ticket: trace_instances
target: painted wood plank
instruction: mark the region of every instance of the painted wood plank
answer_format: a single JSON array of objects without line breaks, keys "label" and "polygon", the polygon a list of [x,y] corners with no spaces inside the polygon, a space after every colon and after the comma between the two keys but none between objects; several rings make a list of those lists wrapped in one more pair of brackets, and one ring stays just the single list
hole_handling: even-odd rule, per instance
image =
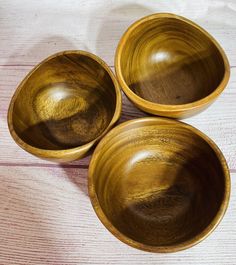
[{"label": "painted wood plank", "polygon": [[[93,210],[88,197],[87,190],[86,169],[43,168],[13,167],[1,167],[0,174],[0,257],[0,264],[59,264],[146,264],[213,264],[218,265],[235,264],[236,256],[235,248],[236,236],[236,194],[232,191],[231,203],[223,221],[211,235],[201,243],[191,249],[173,254],[158,254],[146,253],[132,248],[122,243],[109,233],[99,221]],[[232,176],[232,190],[236,190],[236,175],[235,172]]]},{"label": "painted wood plank", "polygon": [[[236,185],[236,53],[235,45],[236,31],[236,5],[234,0],[223,1],[205,0],[193,1],[163,0],[137,1],[123,0],[118,1],[108,0],[68,0],[54,1],[40,0],[6,1],[0,0],[0,157],[0,264],[134,264],[220,264],[236,264],[236,231],[235,227],[236,217],[236,196],[234,192]],[[105,60],[113,69],[115,48],[126,27],[139,18],[154,12],[170,12],[188,17],[202,26],[214,36],[226,51],[231,65],[231,79],[227,88],[220,98],[208,109],[202,113],[184,121],[197,127],[213,139],[223,151],[231,170],[232,186],[232,194],[229,208],[223,221],[213,234],[202,243],[188,250],[174,254],[163,255],[147,253],[130,248],[113,237],[101,224],[93,211],[87,195],[87,169],[90,157],[63,166],[40,160],[21,150],[12,140],[7,130],[7,110],[10,99],[17,85],[32,67],[51,54],[65,49],[82,49],[95,53]],[[134,107],[124,95],[123,100],[123,112],[120,122],[146,115]]]},{"label": "painted wood plank", "polygon": [[141,0],[132,1],[122,0],[118,1],[106,0],[74,1],[74,0],[51,1],[24,0],[24,1],[11,0],[9,1],[1,1],[0,26],[1,50],[0,65],[28,64],[32,65],[53,53],[61,50],[70,49],[84,49],[95,53],[103,58],[108,64],[112,66],[114,62],[114,53],[119,39],[128,26],[136,20],[146,15],[157,12],[170,12],[185,16],[193,20],[211,33],[225,49],[232,65],[236,66],[236,54],[235,45],[233,41],[236,37],[235,22],[235,5],[234,1],[180,1],[176,0],[168,1],[163,0],[157,1],[153,0],[145,2]]}]

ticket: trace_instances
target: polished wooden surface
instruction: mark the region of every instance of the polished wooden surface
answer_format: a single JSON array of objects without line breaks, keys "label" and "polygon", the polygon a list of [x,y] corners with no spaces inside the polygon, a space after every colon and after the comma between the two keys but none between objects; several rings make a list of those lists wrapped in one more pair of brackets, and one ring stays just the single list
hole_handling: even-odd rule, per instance
[{"label": "polished wooden surface", "polygon": [[126,122],[115,128],[101,140],[94,152],[89,167],[89,192],[94,209],[100,219],[112,233],[127,244],[147,251],[160,252],[173,252],[185,249],[194,245],[206,237],[216,226],[223,216],[227,207],[230,194],[230,177],[228,168],[222,153],[211,140],[193,127],[186,124],[168,119],[147,117]]},{"label": "polished wooden surface", "polygon": [[39,157],[63,162],[80,158],[91,148],[96,141],[110,129],[119,118],[121,110],[121,94],[115,78],[108,66],[99,58],[87,52],[81,51],[65,51],[51,56],[34,68],[22,82],[17,89],[10,104],[8,117],[9,129],[14,139],[22,148]]},{"label": "polished wooden surface", "polygon": [[229,78],[229,66],[227,58],[224,52],[217,42],[205,31],[197,25],[189,20],[173,14],[161,13],[157,13],[143,18],[131,25],[121,38],[117,51],[115,61],[117,77],[123,90],[130,99],[132,101],[143,110],[152,114],[177,118],[183,118],[194,114],[206,108],[224,90]]},{"label": "polished wooden surface", "polygon": [[[236,153],[236,51],[235,47],[236,31],[236,19],[233,1],[210,1],[161,0],[141,1],[80,0],[76,1],[69,0],[53,1],[13,0],[9,1],[1,1],[0,14],[0,93],[0,184],[0,265],[76,265],[80,264],[141,265],[235,265],[236,255],[236,192]],[[99,56],[114,70],[114,53],[120,38],[128,26],[140,18],[156,12],[170,12],[183,15],[198,23],[217,39],[226,52],[231,66],[231,77],[227,87],[219,98],[206,110],[184,121],[199,129],[216,142],[225,156],[231,172],[232,188],[229,207],[222,221],[212,234],[199,244],[186,250],[170,254],[149,253],[127,246],[111,234],[101,223],[93,210],[87,191],[87,173],[90,156],[64,165],[58,164],[35,157],[17,146],[10,135],[7,125],[7,110],[12,96],[18,84],[32,68],[45,58],[57,52],[73,49],[87,50]],[[148,115],[138,110],[123,94],[123,110],[120,122]]]}]

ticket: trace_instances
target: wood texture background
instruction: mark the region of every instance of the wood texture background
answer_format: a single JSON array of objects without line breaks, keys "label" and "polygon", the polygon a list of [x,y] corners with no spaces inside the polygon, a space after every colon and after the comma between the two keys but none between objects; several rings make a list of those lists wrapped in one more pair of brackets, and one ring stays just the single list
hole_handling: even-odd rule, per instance
[{"label": "wood texture background", "polygon": [[[236,2],[215,0],[181,1],[174,0],[164,1],[141,1],[83,0],[40,1],[32,0],[25,1],[11,0],[6,1],[0,0],[0,7],[0,197],[0,265],[17,264],[167,264],[212,264],[217,265],[236,264],[236,117]],[[226,50],[231,66],[231,78],[228,86],[223,94],[209,109],[198,115],[184,121],[197,127],[213,139],[222,150],[228,162],[231,171],[232,187],[231,201],[225,217],[215,232],[203,242],[188,250],[172,254],[158,254],[146,253],[126,246],[111,235],[98,220],[91,206],[87,192],[87,170],[90,157],[69,164],[61,165],[40,160],[21,150],[12,140],[7,129],[7,110],[10,99],[17,85],[32,67],[52,53],[67,49],[82,49],[95,53],[106,61],[112,68],[115,49],[121,35],[128,25],[141,17],[155,12],[171,12],[188,17],[202,26],[212,34]],[[124,96],[122,121],[146,115],[134,107]]]}]

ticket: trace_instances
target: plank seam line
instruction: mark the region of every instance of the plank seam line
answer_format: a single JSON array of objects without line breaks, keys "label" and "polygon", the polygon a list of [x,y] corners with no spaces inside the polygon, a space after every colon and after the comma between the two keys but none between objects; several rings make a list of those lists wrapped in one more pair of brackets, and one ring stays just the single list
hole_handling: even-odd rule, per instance
[{"label": "plank seam line", "polygon": [[30,66],[31,67],[36,65],[34,64],[0,64],[1,67],[17,67],[26,66]]},{"label": "plank seam line", "polygon": [[[0,64],[0,67],[17,67],[26,66],[33,67],[37,65],[39,63],[40,63],[39,61],[38,63],[32,64]],[[107,65],[111,68],[113,68],[116,66],[112,65]],[[230,66],[230,68],[236,68],[236,66]]]},{"label": "plank seam line", "polygon": [[[82,165],[64,164],[51,164],[33,163],[14,163],[0,162],[0,167],[8,166],[11,167],[38,167],[55,168],[75,168],[88,169],[88,165]],[[230,173],[236,173],[236,169],[230,169]]]},{"label": "plank seam line", "polygon": [[14,163],[0,162],[0,167],[31,167],[35,167],[52,168],[73,168],[88,169],[88,166],[86,165],[82,165],[64,164],[49,164],[35,163],[29,164],[31,163]]},{"label": "plank seam line", "polygon": [[[0,64],[0,67],[20,67],[23,66],[21,67],[26,66],[33,67],[37,65],[39,63],[34,63],[36,64]],[[111,68],[114,68],[114,65],[107,65]]]}]

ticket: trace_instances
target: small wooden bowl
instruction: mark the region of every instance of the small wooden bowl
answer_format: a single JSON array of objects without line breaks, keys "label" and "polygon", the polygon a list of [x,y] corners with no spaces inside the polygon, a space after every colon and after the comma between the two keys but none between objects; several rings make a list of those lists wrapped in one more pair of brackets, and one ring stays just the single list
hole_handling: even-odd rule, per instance
[{"label": "small wooden bowl", "polygon": [[123,123],[115,128],[104,137],[96,148],[91,160],[89,170],[89,192],[92,204],[96,213],[107,229],[122,241],[133,247],[152,252],[174,252],[188,248],[198,243],[209,235],[219,223],[225,212],[228,204],[230,193],[230,174],[224,156],[212,140],[192,126],[171,119],[150,117],[133,120]]},{"label": "small wooden bowl", "polygon": [[51,56],[35,67],[26,77],[18,87],[11,101],[8,112],[8,125],[11,134],[16,143],[25,150],[38,157],[49,160],[63,162],[74,160],[83,156],[114,124],[120,116],[121,110],[121,93],[114,75],[107,65],[101,59],[94,55],[84,51],[64,51]]},{"label": "small wooden bowl", "polygon": [[230,67],[226,56],[223,50],[213,37],[198,25],[187,19],[176,15],[164,13],[159,13],[148,16],[141,19],[130,26],[121,39],[116,51],[115,62],[115,69],[118,80],[123,90],[129,99],[138,107],[144,111],[152,114],[176,118],[184,118],[195,114],[203,110],[215,100],[224,89],[228,82],[230,74]]}]

